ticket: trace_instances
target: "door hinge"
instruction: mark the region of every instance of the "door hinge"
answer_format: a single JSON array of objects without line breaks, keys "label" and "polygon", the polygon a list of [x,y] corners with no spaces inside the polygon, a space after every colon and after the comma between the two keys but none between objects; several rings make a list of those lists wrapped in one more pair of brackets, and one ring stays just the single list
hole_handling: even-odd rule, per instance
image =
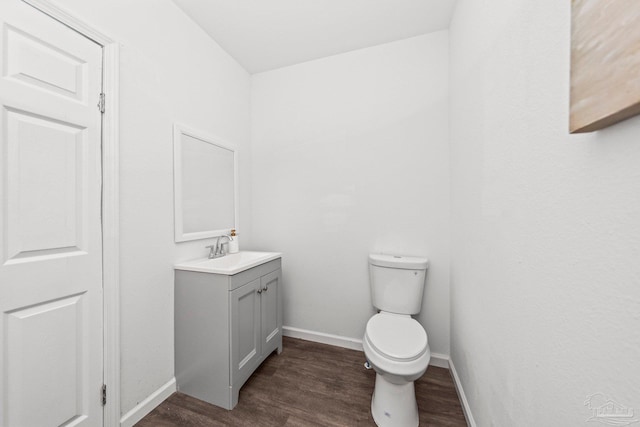
[{"label": "door hinge", "polygon": [[106,384],[103,384],[102,387],[102,405],[105,406],[107,401],[107,388]]},{"label": "door hinge", "polygon": [[105,112],[105,95],[104,93],[100,93],[99,97],[99,101],[97,105],[98,107],[100,112],[103,113]]}]

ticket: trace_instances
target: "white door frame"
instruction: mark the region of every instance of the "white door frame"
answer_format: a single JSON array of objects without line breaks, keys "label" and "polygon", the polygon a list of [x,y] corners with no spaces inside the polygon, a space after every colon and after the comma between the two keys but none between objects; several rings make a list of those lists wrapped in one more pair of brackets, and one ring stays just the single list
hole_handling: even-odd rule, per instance
[{"label": "white door frame", "polygon": [[107,401],[103,411],[104,427],[120,426],[120,367],[119,264],[119,166],[118,162],[119,140],[119,45],[115,41],[76,18],[50,0],[21,0],[102,46],[103,52],[103,91],[106,95],[106,100],[102,123],[102,229],[103,251],[103,300],[104,308],[103,339],[104,343],[103,368],[104,383],[107,387]]}]

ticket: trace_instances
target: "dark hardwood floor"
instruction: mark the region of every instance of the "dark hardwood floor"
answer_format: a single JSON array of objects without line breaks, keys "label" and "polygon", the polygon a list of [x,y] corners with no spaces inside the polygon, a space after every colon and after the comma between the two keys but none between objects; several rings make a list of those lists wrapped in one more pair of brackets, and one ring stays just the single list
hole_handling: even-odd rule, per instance
[{"label": "dark hardwood floor", "polygon": [[[238,406],[230,412],[181,393],[175,393],[138,423],[136,427],[208,426],[376,426],[370,414],[370,400],[374,385],[375,371],[363,368],[364,356],[362,352],[285,337],[282,355],[272,354],[241,388]],[[416,382],[416,392],[420,414],[420,426],[466,427],[466,423],[454,385],[448,370],[430,366],[424,376]]]}]

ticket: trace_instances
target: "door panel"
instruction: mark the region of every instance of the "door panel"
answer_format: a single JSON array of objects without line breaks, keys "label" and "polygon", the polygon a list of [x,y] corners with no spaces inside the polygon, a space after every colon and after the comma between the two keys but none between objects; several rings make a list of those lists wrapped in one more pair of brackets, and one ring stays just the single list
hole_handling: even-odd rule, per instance
[{"label": "door panel", "polygon": [[231,336],[231,384],[243,383],[250,375],[260,356],[260,296],[257,292],[260,288],[260,279],[257,279],[230,292],[231,320],[232,331]]},{"label": "door panel", "polygon": [[7,252],[5,261],[9,261],[59,253],[71,253],[84,250],[86,234],[83,229],[87,213],[83,203],[86,198],[84,182],[87,174],[85,157],[86,151],[86,130],[69,123],[65,123],[5,107],[3,113],[8,132],[5,139],[6,155],[2,166],[6,173],[5,189],[8,202],[4,206]]},{"label": "door panel", "polygon": [[7,24],[6,30],[6,61],[5,65],[7,78],[13,79],[65,96],[81,101],[86,101],[87,71],[88,66],[86,62],[59,48]]},{"label": "door panel", "polygon": [[[83,354],[85,334],[83,328],[86,323],[86,311],[82,294],[15,310],[6,313],[7,349],[6,366],[10,374],[6,385],[9,411],[8,426],[29,426],[62,425],[72,420],[79,421],[86,416],[84,384],[81,380],[87,365],[86,354]],[[32,399],[45,405],[35,412],[28,402]],[[57,396],[55,400],[49,396]]]},{"label": "door panel", "polygon": [[277,348],[279,343],[277,341],[278,335],[281,329],[280,308],[280,278],[281,270],[277,270],[262,277],[261,282],[262,291],[261,298],[261,315],[262,329],[261,333],[262,341],[262,349],[263,353],[271,352]]},{"label": "door panel", "polygon": [[102,50],[100,46],[19,0],[1,0],[0,6],[0,184],[0,427],[23,427],[53,425],[101,426],[103,422],[101,391],[103,379],[103,332],[101,201],[101,116],[96,106],[101,90]]}]

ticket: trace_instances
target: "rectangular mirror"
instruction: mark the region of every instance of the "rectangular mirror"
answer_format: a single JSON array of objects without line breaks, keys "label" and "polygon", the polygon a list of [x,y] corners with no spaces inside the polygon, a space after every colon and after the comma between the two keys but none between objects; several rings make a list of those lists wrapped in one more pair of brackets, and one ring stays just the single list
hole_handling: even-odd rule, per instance
[{"label": "rectangular mirror", "polygon": [[234,147],[229,143],[178,124],[174,124],[174,197],[175,219],[175,241],[180,242],[207,238],[227,234],[233,228],[238,228],[237,191],[237,153]]}]

